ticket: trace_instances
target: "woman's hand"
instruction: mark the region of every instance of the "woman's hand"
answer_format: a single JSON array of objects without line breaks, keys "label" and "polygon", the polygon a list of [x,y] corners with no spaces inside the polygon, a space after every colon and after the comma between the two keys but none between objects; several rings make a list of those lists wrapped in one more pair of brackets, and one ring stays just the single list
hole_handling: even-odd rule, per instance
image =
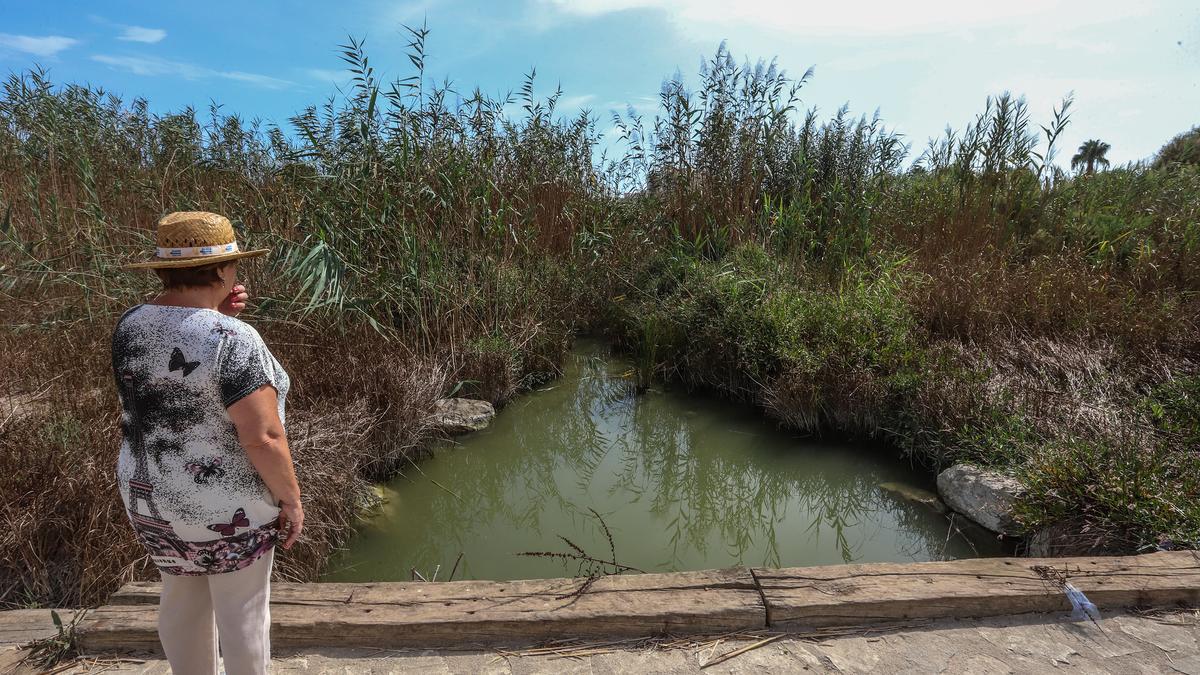
[{"label": "woman's hand", "polygon": [[293,544],[299,537],[303,529],[304,515],[303,508],[300,503],[285,503],[281,502],[280,506],[279,525],[280,529],[287,532],[286,539],[282,545],[285,550],[290,549]]},{"label": "woman's hand", "polygon": [[231,291],[221,303],[218,307],[218,311],[229,316],[235,317],[241,312],[246,309],[246,304],[250,296],[243,284],[238,283],[234,285]]}]

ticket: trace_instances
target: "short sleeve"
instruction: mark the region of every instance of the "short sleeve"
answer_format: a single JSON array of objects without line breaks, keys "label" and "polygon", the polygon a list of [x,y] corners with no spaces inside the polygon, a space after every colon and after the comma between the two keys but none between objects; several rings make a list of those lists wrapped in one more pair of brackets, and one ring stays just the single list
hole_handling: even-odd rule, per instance
[{"label": "short sleeve", "polygon": [[227,408],[265,385],[273,385],[273,358],[264,342],[255,330],[251,329],[236,332],[225,337],[218,362],[218,377],[220,394],[223,405]]}]

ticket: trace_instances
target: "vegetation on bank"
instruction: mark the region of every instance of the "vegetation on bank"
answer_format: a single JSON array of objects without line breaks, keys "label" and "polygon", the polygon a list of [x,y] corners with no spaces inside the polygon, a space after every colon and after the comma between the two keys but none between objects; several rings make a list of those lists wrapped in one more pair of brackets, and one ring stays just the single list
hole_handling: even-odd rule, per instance
[{"label": "vegetation on bank", "polygon": [[[198,208],[229,214],[243,239],[275,250],[268,263],[248,270],[255,322],[293,376],[288,422],[310,521],[304,543],[279,561],[286,578],[315,579],[331,550],[345,542],[369,481],[390,475],[414,458],[429,439],[426,417],[435,398],[453,392],[499,402],[554,374],[575,332],[599,331],[636,355],[640,374],[756,402],[783,423],[808,432],[882,435],[931,468],[966,459],[1011,472],[1030,486],[1020,514],[1030,530],[1054,525],[1060,552],[1135,550],[1165,542],[1187,545],[1200,539],[1200,169],[1184,160],[1127,166],[1066,176],[1049,158],[1069,116],[1069,100],[1037,128],[1021,99],[1000,95],[962,129],[935,140],[906,168],[907,146],[878,119],[796,112],[802,85],[772,64],[739,65],[722,46],[693,89],[668,80],[655,119],[617,116],[623,156],[596,160],[596,119],[556,115],[557,94],[539,99],[530,75],[512,100],[494,99],[423,86],[423,29],[412,31],[413,77],[381,83],[358,42],[344,46],[355,84],[345,98],[297,113],[285,132],[218,111],[153,114],[142,99],[126,103],[96,88],[51,85],[38,70],[9,77],[0,96],[0,458],[0,514],[0,605],[96,603],[126,580],[152,574],[125,521],[112,472],[117,450],[116,404],[107,359],[109,331],[118,313],[154,291],[151,278],[119,272],[118,266],[152,246],[152,225],[167,210]],[[524,112],[514,118],[502,113],[514,101]]]}]

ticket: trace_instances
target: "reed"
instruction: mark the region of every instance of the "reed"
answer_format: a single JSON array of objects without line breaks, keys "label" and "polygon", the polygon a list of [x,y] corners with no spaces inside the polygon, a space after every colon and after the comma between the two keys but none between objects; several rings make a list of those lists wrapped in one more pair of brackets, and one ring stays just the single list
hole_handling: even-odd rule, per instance
[{"label": "reed", "polygon": [[[723,44],[705,65],[693,91],[680,75],[666,81],[653,120],[629,112],[612,118],[623,139],[615,156],[599,155],[595,116],[562,117],[531,70],[511,97],[463,96],[425,81],[425,27],[408,30],[410,75],[382,82],[361,41],[349,39],[340,50],[353,81],[345,94],[301,110],[280,128],[212,109],[155,114],[144,99],[124,101],[100,88],[53,84],[39,68],[8,76],[0,91],[0,459],[0,605],[78,605],[99,602],[123,581],[152,573],[124,521],[111,473],[117,448],[115,400],[104,358],[114,317],[153,290],[150,278],[119,273],[117,266],[150,246],[152,225],[165,211],[198,208],[230,214],[242,239],[275,249],[269,261],[245,270],[256,304],[251,316],[294,376],[290,432],[310,508],[310,535],[280,565],[285,578],[312,580],[351,532],[367,486],[425,452],[431,402],[452,392],[500,403],[556,374],[574,333],[599,331],[638,356],[639,387],[653,378],[755,401],[784,424],[814,433],[881,435],[931,467],[970,458],[1019,474],[1033,487],[1022,515],[1031,529],[1055,524],[1075,513],[1095,549],[1137,549],[1166,534],[1174,541],[1200,540],[1195,460],[1200,343],[1200,169],[1185,161],[1135,164],[1071,176],[1052,161],[1072,104],[1066,99],[1040,127],[1021,98],[1004,93],[987,101],[978,116],[930,143],[910,164],[908,144],[875,114],[799,112],[809,71],[794,79],[774,62],[738,63]],[[1157,490],[1155,505],[1142,488],[1132,507],[1117,498],[1130,482]],[[1157,470],[1170,480],[1138,483]]]}]

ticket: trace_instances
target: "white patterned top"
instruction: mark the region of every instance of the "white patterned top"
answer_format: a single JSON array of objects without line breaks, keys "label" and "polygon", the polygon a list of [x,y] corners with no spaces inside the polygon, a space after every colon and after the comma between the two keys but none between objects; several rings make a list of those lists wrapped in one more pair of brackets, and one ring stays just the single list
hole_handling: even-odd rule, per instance
[{"label": "white patterned top", "polygon": [[114,330],[112,344],[113,369],[122,407],[121,424],[123,436],[117,467],[118,486],[133,526],[161,572],[180,575],[216,574],[242,569],[272,548],[278,536],[278,504],[242,449],[226,408],[266,384],[277,390],[279,415],[282,422],[290,379],[255,329],[244,322],[211,309],[145,304],[133,307],[122,316]]}]

